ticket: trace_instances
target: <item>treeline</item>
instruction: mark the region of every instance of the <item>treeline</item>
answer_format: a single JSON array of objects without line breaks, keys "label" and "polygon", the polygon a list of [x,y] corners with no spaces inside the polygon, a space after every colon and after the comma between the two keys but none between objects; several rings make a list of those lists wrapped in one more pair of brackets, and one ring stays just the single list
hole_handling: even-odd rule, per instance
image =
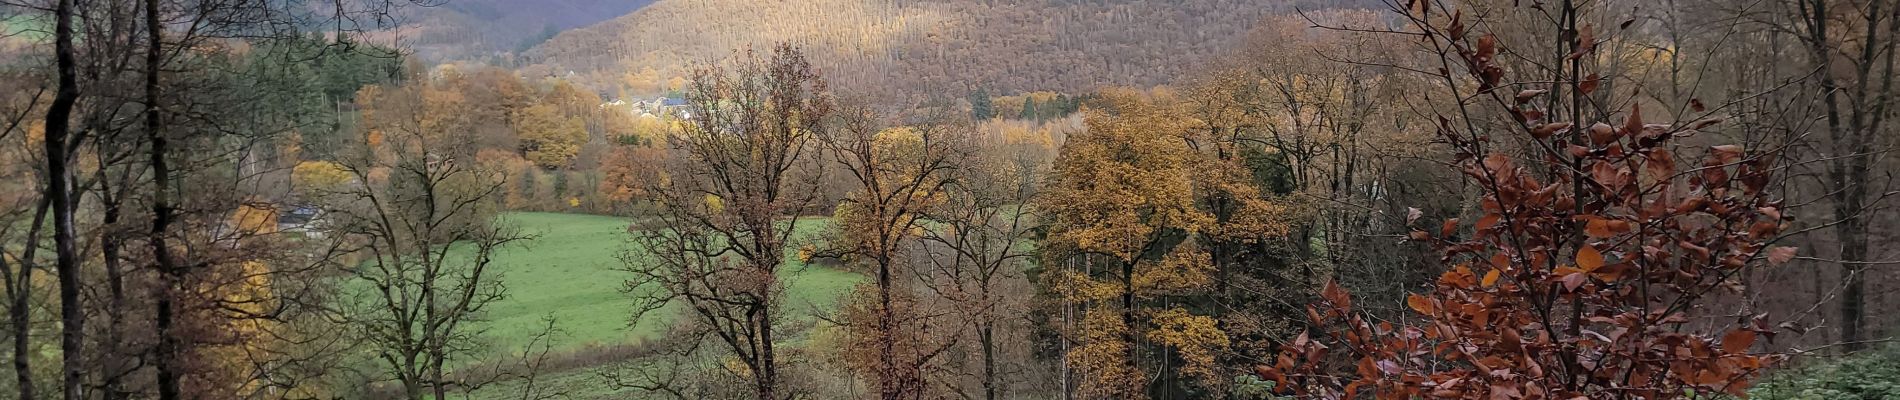
[{"label": "treeline", "polygon": [[[466,397],[507,380],[531,399],[547,342],[497,358],[478,327],[488,307],[509,294],[494,257],[527,237],[496,216],[509,209],[629,215],[622,269],[633,318],[664,312],[680,320],[629,358],[595,366],[587,378],[620,394],[688,398],[1684,398],[1868,394],[1893,385],[1855,372],[1885,368],[1871,345],[1891,338],[1890,237],[1891,66],[1900,8],[1884,0],[1761,2],[1762,8],[1699,0],[1658,8],[1627,3],[1389,2],[1382,10],[1310,12],[1264,19],[1228,48],[1198,47],[1228,19],[1271,12],[1243,2],[781,3],[708,7],[728,18],[799,27],[732,31],[678,48],[722,56],[674,74],[618,69],[627,47],[565,48],[607,55],[577,76],[401,62],[346,35],[271,30],[314,21],[253,21],[233,16],[286,15],[277,3],[61,0],[31,11],[56,22],[5,84],[0,245],[12,377],[6,389],[24,399]],[[980,63],[868,56],[944,67],[946,79],[833,67],[842,42],[865,54],[905,54],[909,36],[949,53],[982,30],[1045,32],[996,46],[1023,54],[1105,51],[1170,65],[1133,72],[1095,58]],[[786,275],[813,263],[863,274],[834,310],[793,310]],[[581,89],[602,70],[671,78],[622,86],[678,91],[684,103],[655,113]],[[1166,80],[1170,85],[1076,90],[1125,78]],[[632,19],[687,12],[688,1],[663,1]],[[331,23],[390,10],[346,8]],[[1013,79],[958,66],[1021,72]],[[765,39],[792,43],[733,51]],[[1835,367],[1824,356],[1854,354]]]},{"label": "treeline", "polygon": [[[421,71],[392,51],[359,41],[367,32],[387,29],[391,8],[340,2],[313,12],[301,4],[237,1],[58,1],[0,6],[7,21],[33,21],[43,35],[9,56],[1,133],[7,194],[0,222],[0,277],[4,277],[9,397],[25,399],[360,398],[371,382],[391,381],[441,398],[451,379],[469,386],[469,378],[445,376],[445,362],[470,349],[465,321],[498,292],[494,281],[481,279],[481,262],[440,258],[451,243],[507,243],[476,174],[443,162],[466,158],[435,146],[443,136],[416,134],[420,126],[394,112],[400,96],[361,87],[401,86]],[[335,185],[319,188],[295,180],[301,161],[315,159],[334,165]],[[382,136],[384,146],[363,146],[370,136]]]},{"label": "treeline", "polygon": [[[640,163],[641,150],[657,147],[675,116],[661,111],[658,115],[625,102],[611,103],[567,81],[558,79],[527,80],[511,71],[492,67],[448,65],[417,73],[400,82],[363,88],[351,107],[361,126],[337,133],[346,139],[391,133],[371,123],[382,118],[419,119],[431,129],[455,132],[455,144],[484,165],[502,168],[505,181],[500,193],[505,209],[624,214],[626,169]],[[301,157],[307,168],[321,169],[338,155],[312,152]]]},{"label": "treeline", "polygon": [[[1883,220],[1880,195],[1854,188],[1883,181],[1855,171],[1893,168],[1875,158],[1890,142],[1865,136],[1874,96],[1841,101],[1842,81],[1884,87],[1873,58],[1838,60],[1833,54],[1895,39],[1874,28],[1847,40],[1824,34],[1805,43],[1818,64],[1864,65],[1810,79],[1803,68],[1742,62],[1753,51],[1788,51],[1773,35],[1841,23],[1837,14],[1789,5],[1776,26],[1710,3],[1652,14],[1611,4],[1528,5],[1474,1],[1449,10],[1411,1],[1380,12],[1314,13],[1269,21],[1241,48],[1167,88],[1097,90],[1081,106],[1082,130],[1065,134],[1058,153],[1014,191],[1015,199],[959,203],[998,179],[970,179],[963,156],[1002,153],[966,145],[967,127],[904,116],[936,112],[876,113],[832,102],[810,61],[788,48],[699,72],[687,85],[695,104],[706,109],[765,90],[796,101],[714,112],[671,142],[668,190],[657,190],[659,215],[636,240],[646,250],[627,270],[662,291],[640,297],[645,313],[679,300],[701,324],[676,332],[677,361],[637,365],[618,382],[630,389],[695,396],[768,398],[789,392],[825,397],[1069,395],[1085,398],[1435,398],[1600,397],[1687,398],[1743,396],[1773,368],[1866,348],[1891,322],[1868,312],[1867,302],[1892,302],[1864,288],[1890,281],[1856,243],[1876,237],[1861,224]],[[830,208],[837,231],[795,250],[803,259],[833,259],[872,276],[830,320],[843,335],[821,361],[779,358],[814,350],[776,343],[775,277],[798,224],[785,218]],[[1830,383],[1796,377],[1775,379],[1757,394],[1789,393],[1788,381],[1822,390],[1866,390],[1868,382]],[[847,192],[834,208],[814,202],[827,173],[843,170]],[[1740,45],[1730,33],[1695,35],[1686,27],[1711,23],[1760,36]],[[994,332],[1033,338],[1029,352],[996,351]],[[995,97],[974,95],[956,114],[994,115]],[[1035,227],[1025,234],[968,225],[998,218]],[[1029,316],[1027,325],[990,325],[991,311]],[[982,272],[996,259],[1013,259],[1020,276]],[[734,359],[745,368],[704,368],[689,359]],[[1002,293],[985,288],[997,276],[1021,285]],[[1815,125],[1819,108],[1842,113],[1832,125]],[[776,124],[728,124],[761,113]],[[1900,26],[1881,14],[1868,14],[1873,26]]]}]

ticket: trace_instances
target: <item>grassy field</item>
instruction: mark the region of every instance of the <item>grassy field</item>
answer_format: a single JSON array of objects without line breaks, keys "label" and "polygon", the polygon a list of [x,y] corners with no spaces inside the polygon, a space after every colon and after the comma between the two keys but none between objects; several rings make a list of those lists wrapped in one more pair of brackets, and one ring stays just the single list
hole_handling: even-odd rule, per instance
[{"label": "grassy field", "polygon": [[[630,324],[630,296],[622,291],[627,276],[619,256],[630,248],[627,218],[589,215],[546,213],[509,213],[503,219],[535,238],[497,253],[495,266],[508,290],[508,297],[490,306],[483,326],[493,357],[518,353],[544,325],[544,318],[551,315],[561,332],[553,342],[554,353],[573,352],[590,346],[636,343],[662,333],[677,315],[667,309],[650,315],[636,324]],[[786,285],[788,302],[783,305],[789,319],[811,319],[811,310],[832,310],[839,296],[864,279],[859,274],[830,268],[804,265],[788,254],[788,263],[781,276]],[[600,389],[591,370],[550,371],[545,384]],[[804,220],[796,236],[808,235],[824,227],[826,219]],[[488,360],[467,360],[476,363]]]}]

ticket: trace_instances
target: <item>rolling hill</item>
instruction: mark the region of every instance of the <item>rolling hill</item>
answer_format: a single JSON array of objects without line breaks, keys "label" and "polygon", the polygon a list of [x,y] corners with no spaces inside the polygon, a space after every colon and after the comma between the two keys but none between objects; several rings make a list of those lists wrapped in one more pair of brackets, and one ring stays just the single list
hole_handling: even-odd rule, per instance
[{"label": "rolling hill", "polygon": [[595,23],[630,13],[653,2],[648,0],[449,0],[424,3],[423,7],[406,7],[402,10],[405,20],[402,44],[414,50],[418,56],[431,61],[442,61],[503,58],[536,45],[562,31]]},{"label": "rolling hill", "polygon": [[621,90],[644,96],[678,83],[693,63],[729,56],[734,48],[761,47],[784,40],[802,45],[835,84],[860,91],[955,94],[983,85],[1002,93],[1041,90],[1078,91],[1106,84],[1145,86],[1164,83],[1193,70],[1199,61],[1221,52],[1267,14],[1362,5],[1368,0],[1184,0],[1162,1],[1098,0],[660,0],[628,15],[560,34],[524,53],[524,73],[566,76],[610,93]]}]

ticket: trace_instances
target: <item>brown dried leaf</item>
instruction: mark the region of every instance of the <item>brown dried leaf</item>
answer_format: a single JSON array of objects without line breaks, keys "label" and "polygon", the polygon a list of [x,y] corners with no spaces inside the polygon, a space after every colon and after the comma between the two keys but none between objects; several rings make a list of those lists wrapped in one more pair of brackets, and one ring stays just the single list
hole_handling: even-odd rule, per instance
[{"label": "brown dried leaf", "polygon": [[1350,298],[1347,292],[1333,281],[1328,280],[1321,292],[1321,296],[1343,310],[1350,309]]},{"label": "brown dried leaf", "polygon": [[1586,216],[1586,227],[1585,231],[1588,236],[1599,239],[1613,236],[1617,233],[1611,227],[1608,219],[1595,216]]},{"label": "brown dried leaf", "polygon": [[1593,25],[1587,24],[1581,28],[1574,50],[1569,56],[1569,59],[1577,59],[1582,57],[1593,51],[1595,44],[1595,38]]},{"label": "brown dried leaf", "polygon": [[1733,163],[1739,160],[1743,154],[1743,148],[1738,145],[1721,145],[1711,147],[1712,153],[1716,161],[1722,164],[1728,164]]},{"label": "brown dried leaf", "polygon": [[1621,132],[1625,135],[1634,135],[1639,133],[1644,129],[1644,124],[1642,120],[1642,116],[1639,104],[1631,104],[1630,114],[1626,118]]},{"label": "brown dried leaf", "polygon": [[1573,125],[1569,122],[1559,122],[1555,123],[1543,124],[1536,127],[1532,128],[1531,132],[1532,136],[1538,139],[1544,139],[1549,137],[1560,131],[1566,130]]},{"label": "brown dried leaf", "polygon": [[1593,73],[1584,78],[1584,80],[1578,83],[1578,91],[1582,94],[1587,95],[1592,93],[1597,89],[1600,84],[1600,75]]},{"label": "brown dried leaf", "polygon": [[1548,92],[1548,90],[1538,89],[1533,89],[1529,90],[1525,90],[1521,91],[1515,96],[1515,100],[1519,103],[1524,103],[1529,101],[1537,96]]},{"label": "brown dried leaf", "polygon": [[1481,60],[1486,61],[1491,60],[1496,53],[1497,38],[1492,34],[1487,34],[1480,38],[1477,45],[1477,57]]},{"label": "brown dried leaf", "polygon": [[1598,145],[1608,144],[1616,139],[1614,128],[1604,123],[1600,123],[1593,124],[1589,130],[1589,135],[1593,144]]},{"label": "brown dried leaf", "polygon": [[1767,260],[1773,265],[1782,265],[1791,261],[1796,257],[1798,248],[1790,246],[1777,246],[1768,250]]},{"label": "brown dried leaf", "polygon": [[1735,354],[1739,354],[1743,353],[1750,347],[1757,337],[1757,335],[1754,331],[1743,329],[1737,329],[1730,332],[1723,337],[1721,345],[1722,350],[1726,353]]},{"label": "brown dried leaf", "polygon": [[1448,34],[1451,40],[1456,41],[1465,39],[1466,28],[1462,20],[1462,10],[1458,10],[1454,14],[1451,21],[1452,21],[1448,29]]},{"label": "brown dried leaf", "polygon": [[1428,315],[1435,315],[1436,309],[1430,299],[1424,296],[1415,293],[1413,294],[1408,294],[1406,302],[1409,308],[1421,314]]},{"label": "brown dried leaf", "polygon": [[1495,227],[1500,220],[1499,214],[1492,213],[1488,213],[1475,224],[1475,229],[1480,232],[1487,231]]},{"label": "brown dried leaf", "polygon": [[1644,166],[1645,170],[1649,172],[1652,177],[1659,180],[1668,178],[1674,175],[1676,171],[1675,161],[1671,152],[1663,149],[1657,149],[1647,153],[1647,161]]},{"label": "brown dried leaf", "polygon": [[1578,250],[1576,257],[1577,266],[1586,272],[1590,272],[1602,267],[1605,262],[1604,257],[1600,251],[1589,245],[1586,245]]},{"label": "brown dried leaf", "polygon": [[1567,291],[1573,292],[1585,282],[1589,274],[1577,273],[1573,273],[1562,276],[1559,281]]}]

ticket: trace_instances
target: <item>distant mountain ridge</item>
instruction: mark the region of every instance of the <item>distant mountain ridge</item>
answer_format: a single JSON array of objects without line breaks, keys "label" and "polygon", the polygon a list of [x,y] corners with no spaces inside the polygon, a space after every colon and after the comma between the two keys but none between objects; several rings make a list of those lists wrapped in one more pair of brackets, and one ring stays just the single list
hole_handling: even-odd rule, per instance
[{"label": "distant mountain ridge", "polygon": [[562,31],[592,24],[625,15],[648,5],[655,0],[450,0],[427,6],[411,6],[402,10],[405,23],[402,45],[429,61],[480,60],[486,58],[507,57],[536,45]]},{"label": "distant mountain ridge", "polygon": [[914,97],[922,92],[957,97],[980,85],[1001,93],[1040,90],[1080,91],[1107,84],[1145,86],[1165,83],[1190,72],[1203,60],[1220,53],[1265,16],[1294,11],[1365,5],[1372,0],[1171,0],[1167,1],[1089,0],[659,0],[628,15],[562,33],[522,54],[525,73],[565,76],[610,94],[617,91],[644,95],[676,85],[693,63],[729,56],[734,48],[763,47],[782,40],[802,45],[835,84],[867,91],[902,91]]}]

